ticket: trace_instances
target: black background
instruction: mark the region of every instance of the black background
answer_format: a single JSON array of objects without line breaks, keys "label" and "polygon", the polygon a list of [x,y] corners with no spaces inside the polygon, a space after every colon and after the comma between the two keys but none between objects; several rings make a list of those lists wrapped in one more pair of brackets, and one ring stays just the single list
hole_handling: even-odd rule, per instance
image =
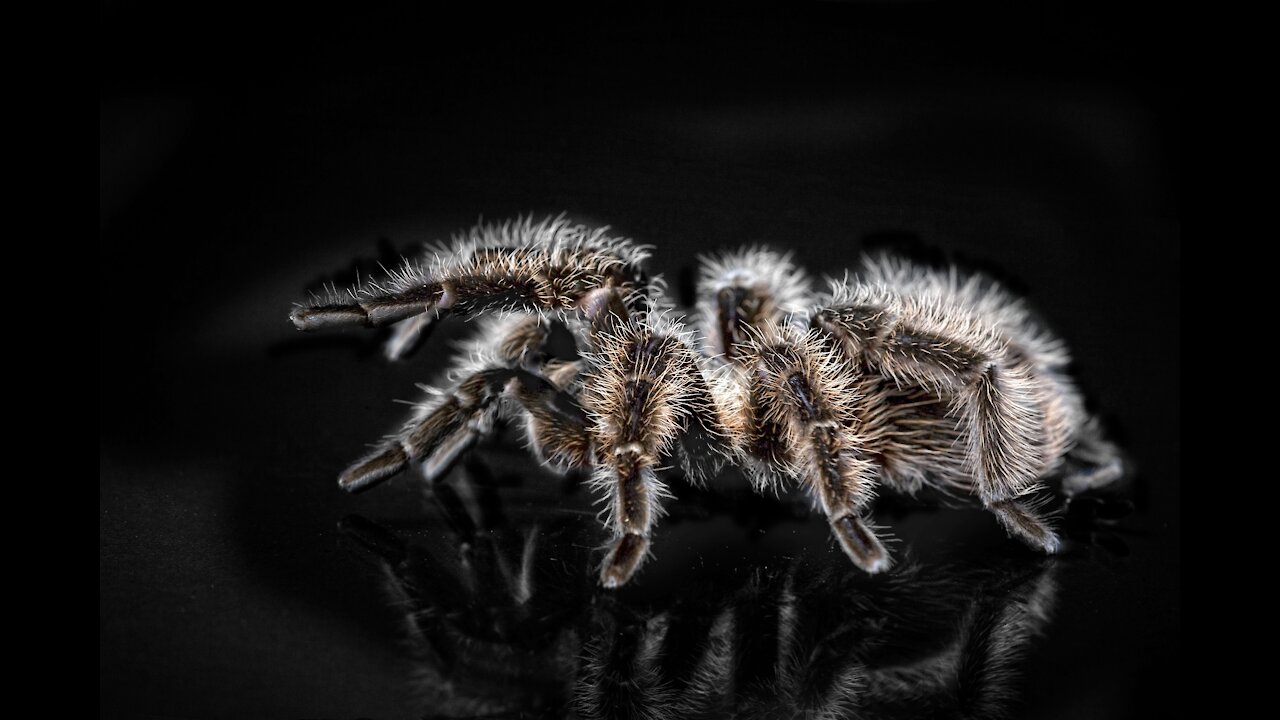
[{"label": "black background", "polygon": [[[459,326],[443,328],[414,360],[390,366],[377,355],[376,334],[297,335],[285,315],[320,280],[349,277],[355,259],[375,261],[486,219],[563,212],[656,247],[650,265],[681,289],[698,252],[756,242],[787,249],[816,273],[837,274],[868,247],[901,247],[986,268],[1026,294],[1074,350],[1080,382],[1136,464],[1139,510],[1126,529],[1129,555],[1083,550],[1061,579],[1060,607],[1027,672],[1021,715],[1032,717],[1133,717],[1176,709],[1179,638],[1179,88],[1169,20],[1138,6],[969,2],[800,3],[751,9],[612,13],[488,6],[459,11],[365,7],[354,17],[321,8],[107,2],[101,5],[100,160],[101,292],[132,311],[102,314],[100,501],[100,696],[104,716],[412,716],[394,613],[366,566],[344,544],[335,523],[347,513],[411,516],[407,481],[352,498],[336,489],[335,474],[404,414],[390,399],[416,397],[412,383],[433,379]],[[673,568],[704,551],[669,540],[654,565]],[[920,542],[944,542],[948,523],[927,521]],[[654,568],[639,578],[657,588],[679,570]]]}]

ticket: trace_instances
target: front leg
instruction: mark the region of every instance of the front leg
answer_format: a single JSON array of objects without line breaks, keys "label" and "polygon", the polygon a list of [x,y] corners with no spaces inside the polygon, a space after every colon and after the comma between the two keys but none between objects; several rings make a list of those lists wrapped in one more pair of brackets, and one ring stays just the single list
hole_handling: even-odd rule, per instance
[{"label": "front leg", "polygon": [[611,458],[598,469],[593,481],[596,487],[609,487],[609,526],[615,535],[602,565],[600,577],[601,585],[607,588],[615,588],[625,584],[641,566],[649,554],[651,532],[660,513],[659,499],[670,494],[654,472],[657,462],[636,443],[631,446],[615,449]]},{"label": "front leg", "polygon": [[[625,293],[644,289],[639,264],[647,255],[642,247],[578,225],[571,225],[562,217],[535,224],[529,221],[477,227],[436,258],[406,263],[383,278],[351,290],[345,295],[334,295],[294,309],[289,317],[298,329],[306,331],[345,326],[381,327],[431,313],[447,313],[470,317],[495,308],[536,312],[576,312],[593,290],[619,288]],[[414,324],[401,325],[389,354],[398,355],[421,328]]]},{"label": "front leg", "polygon": [[601,570],[601,585],[612,588],[625,584],[642,565],[648,553],[652,531],[662,511],[661,500],[671,495],[656,473],[663,458],[671,457],[695,410],[707,399],[696,391],[704,381],[681,334],[681,328],[653,315],[643,322],[633,320],[621,323],[613,332],[597,334],[598,345],[591,357],[592,366],[584,380],[581,402],[588,415],[597,464],[592,480],[607,508],[607,526],[614,536]]},{"label": "front leg", "polygon": [[415,414],[397,434],[340,475],[340,486],[351,492],[363,490],[398,473],[413,460],[422,462],[423,476],[433,482],[443,476],[459,456],[492,429],[503,393],[527,412],[530,442],[546,461],[560,467],[585,467],[588,462],[590,442],[585,429],[585,416],[556,380],[567,383],[576,364],[545,362],[541,349],[547,333],[546,323],[536,316],[515,314],[481,321],[475,339],[462,348],[461,357],[443,389],[426,388],[432,397],[416,406]]}]

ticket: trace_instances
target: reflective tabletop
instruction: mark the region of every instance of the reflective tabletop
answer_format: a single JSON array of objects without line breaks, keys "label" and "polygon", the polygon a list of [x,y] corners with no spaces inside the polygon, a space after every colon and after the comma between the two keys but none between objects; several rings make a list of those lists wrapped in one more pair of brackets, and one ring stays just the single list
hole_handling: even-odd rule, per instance
[{"label": "reflective tabletop", "polygon": [[[1089,41],[1075,64],[1058,61],[1084,40],[978,30],[973,43],[951,43],[947,11],[922,3],[928,21],[904,20],[894,4],[822,3],[794,15],[712,24],[645,21],[607,35],[586,19],[549,27],[536,43],[517,27],[448,34],[414,12],[348,20],[266,16],[261,25],[211,17],[212,28],[240,40],[238,53],[147,31],[161,21],[133,6],[107,7],[104,18],[119,47],[104,71],[101,108],[100,266],[107,311],[100,314],[100,701],[102,717],[515,718],[1122,718],[1177,715],[1180,654],[1179,234],[1173,132],[1157,83],[1133,79],[1147,66]],[[696,488],[674,468],[664,475],[672,491],[645,566],[626,587],[607,591],[596,582],[607,541],[594,491],[581,475],[542,468],[510,427],[481,442],[435,485],[412,470],[358,496],[338,489],[337,474],[404,419],[421,383],[435,382],[473,323],[442,321],[411,359],[382,359],[383,330],[298,334],[287,315],[309,290],[347,282],[484,219],[563,212],[655,247],[648,268],[663,275],[676,301],[689,302],[698,254],[758,242],[788,251],[816,276],[838,276],[868,250],[888,249],[989,271],[1025,297],[1073,350],[1073,373],[1130,464],[1124,484],[1048,505],[1067,544],[1051,557],[1022,547],[974,502],[881,493],[873,509],[897,562],[875,577],[853,568],[803,494],[757,495],[734,467]],[[582,37],[608,38],[612,51],[583,56]],[[437,27],[426,41],[410,29]]]}]

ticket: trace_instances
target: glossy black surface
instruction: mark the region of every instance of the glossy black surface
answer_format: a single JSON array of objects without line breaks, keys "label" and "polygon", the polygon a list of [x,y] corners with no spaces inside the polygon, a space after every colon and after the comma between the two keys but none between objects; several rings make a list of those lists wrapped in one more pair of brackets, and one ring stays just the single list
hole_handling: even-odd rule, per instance
[{"label": "glossy black surface", "polygon": [[[1121,718],[1175,714],[1180,646],[1179,228],[1174,90],[1124,17],[1102,28],[1050,4],[1029,9],[825,3],[756,17],[486,22],[393,12],[351,18],[155,10],[144,5],[104,5],[104,25],[115,42],[102,74],[100,235],[102,272],[100,449],[100,699],[104,717],[449,717],[519,708],[511,717],[555,717],[586,708],[699,707],[711,716],[804,707],[846,693],[867,717],[953,716],[958,707],[996,707],[1025,718]],[[564,211],[655,247],[652,264],[686,300],[697,252],[754,242],[788,249],[815,273],[837,274],[867,248],[887,246],[984,267],[1023,292],[1073,349],[1080,383],[1137,468],[1129,497],[1077,500],[1067,512],[1069,551],[1049,561],[1006,539],[987,513],[883,498],[876,515],[898,538],[899,573],[874,580],[855,573],[801,499],[754,497],[731,472],[709,491],[679,488],[644,571],[620,593],[592,584],[602,536],[587,487],[539,469],[510,437],[482,446],[438,493],[405,475],[358,497],[338,491],[336,474],[402,419],[416,382],[434,381],[465,323],[444,323],[412,360],[390,365],[380,358],[377,332],[299,335],[285,317],[307,289],[469,225],[477,219]],[[715,657],[733,658],[732,673],[701,677],[690,669]],[[534,581],[526,592],[517,580],[527,547]],[[915,667],[908,693],[890,668]],[[996,682],[983,668],[1010,670]]]}]

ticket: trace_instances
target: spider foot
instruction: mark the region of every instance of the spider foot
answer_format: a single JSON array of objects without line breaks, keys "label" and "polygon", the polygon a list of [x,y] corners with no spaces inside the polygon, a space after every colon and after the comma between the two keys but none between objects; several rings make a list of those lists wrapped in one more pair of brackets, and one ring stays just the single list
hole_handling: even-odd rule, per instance
[{"label": "spider foot", "polygon": [[1029,545],[1049,554],[1055,554],[1061,550],[1062,544],[1058,535],[1051,527],[1048,522],[1025,501],[1012,499],[990,503],[988,507],[996,516],[1006,531],[1022,540]]},{"label": "spider foot", "polygon": [[604,562],[601,572],[601,584],[607,588],[616,588],[626,584],[646,558],[650,544],[649,538],[633,533],[628,533],[615,540]]},{"label": "spider foot", "polygon": [[383,446],[345,470],[339,478],[339,487],[353,493],[365,490],[389,478],[404,469],[409,462],[409,458],[397,443]]},{"label": "spider foot", "polygon": [[844,551],[857,566],[867,572],[873,574],[887,570],[892,564],[892,559],[880,539],[861,519],[850,515],[831,521],[832,531]]},{"label": "spider foot", "polygon": [[1065,476],[1062,481],[1062,492],[1070,497],[1080,495],[1089,491],[1107,488],[1125,477],[1126,473],[1123,461],[1118,457],[1114,457],[1101,464],[1093,467],[1083,468]]}]

